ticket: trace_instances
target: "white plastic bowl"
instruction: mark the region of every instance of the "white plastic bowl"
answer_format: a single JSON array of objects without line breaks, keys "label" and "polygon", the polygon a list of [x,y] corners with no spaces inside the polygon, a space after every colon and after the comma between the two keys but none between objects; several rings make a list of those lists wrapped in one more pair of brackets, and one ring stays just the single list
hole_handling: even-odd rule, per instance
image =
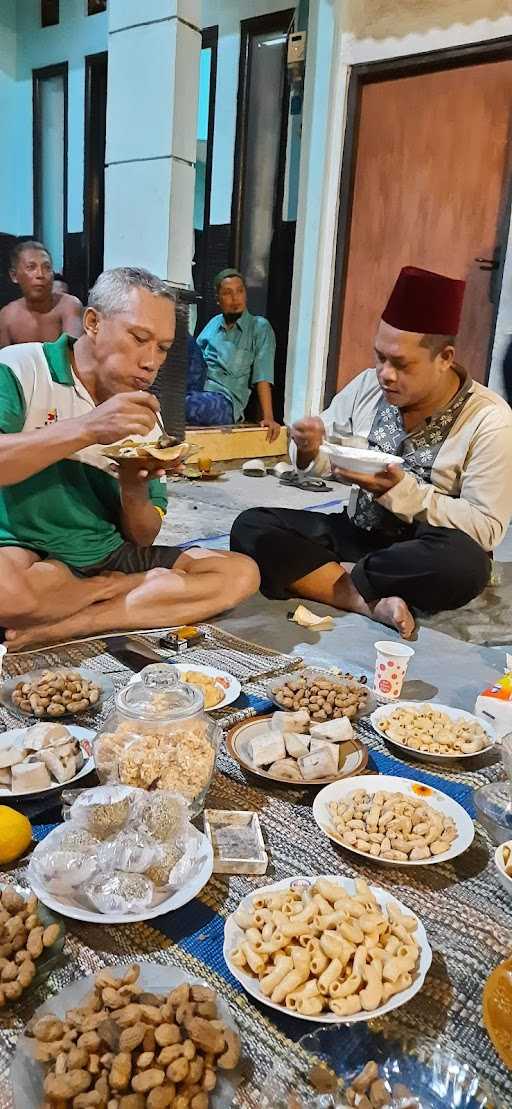
[{"label": "white plastic bowl", "polygon": [[380,472],[390,465],[404,465],[401,457],[375,450],[342,446],[327,441],[321,445],[320,452],[328,456],[332,465],[350,471],[372,475]]}]

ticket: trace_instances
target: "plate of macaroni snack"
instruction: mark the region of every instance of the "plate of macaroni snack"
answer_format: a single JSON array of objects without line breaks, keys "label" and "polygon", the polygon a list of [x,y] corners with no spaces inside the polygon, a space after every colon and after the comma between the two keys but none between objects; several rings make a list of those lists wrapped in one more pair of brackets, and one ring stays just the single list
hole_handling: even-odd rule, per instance
[{"label": "plate of macaroni snack", "polygon": [[432,959],[432,952],[422,922],[389,892],[367,884],[363,879],[349,879],[336,875],[288,879],[262,888],[242,900],[238,909],[227,918],[224,939],[224,957],[231,972],[252,997],[274,1009],[300,1019],[326,1023],[351,1023],[376,1018],[408,1002],[421,988]]},{"label": "plate of macaroni snack", "polygon": [[450,765],[486,752],[492,749],[496,741],[493,727],[471,713],[444,705],[419,702],[398,701],[378,708],[371,714],[370,720],[377,733],[398,748],[421,761]]},{"label": "plate of macaroni snack", "polygon": [[314,818],[319,827],[330,839],[354,853],[387,865],[416,866],[444,862],[459,855],[469,847],[474,837],[474,823],[468,813],[454,800],[442,792],[409,779],[383,775],[367,775],[361,781],[361,786],[352,780],[339,781],[326,787],[316,796],[313,807]]}]

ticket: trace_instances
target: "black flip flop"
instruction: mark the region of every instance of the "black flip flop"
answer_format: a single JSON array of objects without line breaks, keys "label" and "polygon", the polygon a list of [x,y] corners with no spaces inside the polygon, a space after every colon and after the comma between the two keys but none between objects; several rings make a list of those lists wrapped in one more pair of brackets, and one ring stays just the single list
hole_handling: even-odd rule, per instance
[{"label": "black flip flop", "polygon": [[281,475],[280,484],[286,486],[291,486],[306,491],[332,491],[332,487],[328,485],[323,479],[312,477],[301,477],[295,470],[293,473]]}]

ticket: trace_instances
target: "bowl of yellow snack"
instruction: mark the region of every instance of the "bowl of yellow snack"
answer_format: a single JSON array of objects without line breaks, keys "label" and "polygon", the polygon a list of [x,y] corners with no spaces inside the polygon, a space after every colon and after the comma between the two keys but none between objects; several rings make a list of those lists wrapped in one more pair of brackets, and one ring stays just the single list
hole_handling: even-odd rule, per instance
[{"label": "bowl of yellow snack", "polygon": [[506,892],[512,895],[512,839],[499,845],[496,849],[494,857],[495,864],[500,882]]}]

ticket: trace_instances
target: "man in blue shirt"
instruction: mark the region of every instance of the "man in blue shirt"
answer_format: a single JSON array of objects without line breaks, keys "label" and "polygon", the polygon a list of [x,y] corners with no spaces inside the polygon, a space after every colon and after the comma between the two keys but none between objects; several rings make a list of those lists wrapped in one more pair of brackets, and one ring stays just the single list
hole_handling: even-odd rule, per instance
[{"label": "man in blue shirt", "polygon": [[277,438],[280,428],[273,415],[272,388],[274,377],[275,337],[272,327],[265,318],[248,313],[246,286],[242,276],[236,269],[225,269],[216,276],[214,283],[217,299],[221,312],[208,323],[196,340],[205,362],[204,380],[200,383],[194,374],[194,381],[189,380],[186,401],[186,417],[188,425],[205,426],[233,424],[241,420],[254,386],[260,404],[262,417],[259,425],[268,429],[267,439],[271,442]]}]

